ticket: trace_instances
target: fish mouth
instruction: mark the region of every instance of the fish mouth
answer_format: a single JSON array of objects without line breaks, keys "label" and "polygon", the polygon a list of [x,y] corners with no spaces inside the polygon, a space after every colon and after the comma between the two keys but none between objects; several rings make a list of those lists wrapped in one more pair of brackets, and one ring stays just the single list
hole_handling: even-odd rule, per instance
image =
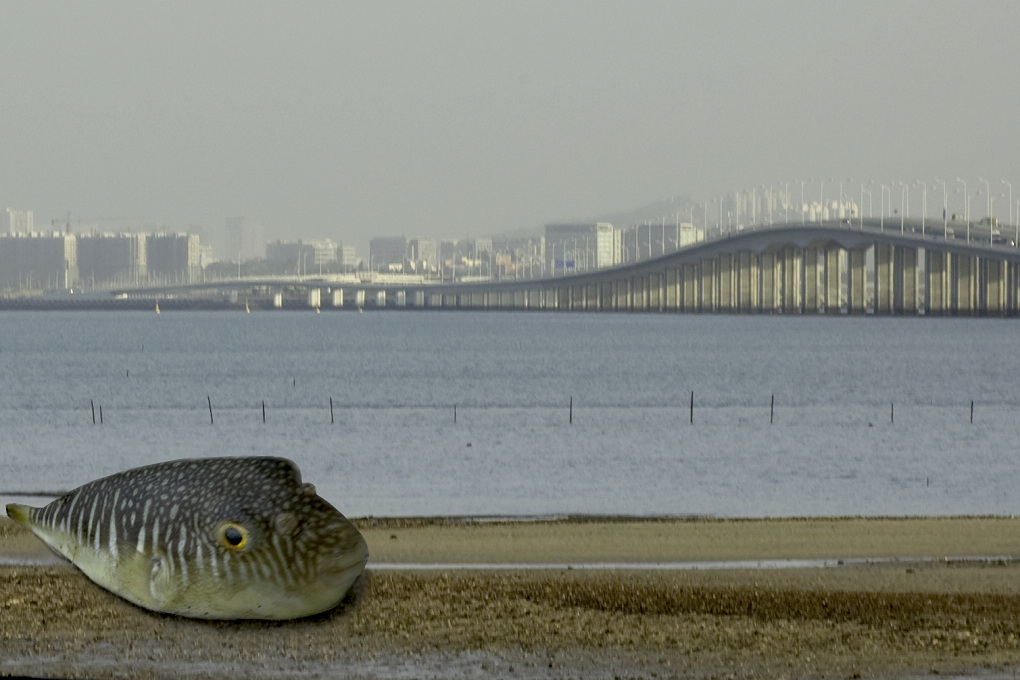
[{"label": "fish mouth", "polygon": [[343,597],[353,583],[363,571],[367,563],[369,555],[367,544],[359,532],[355,531],[353,535],[336,547],[334,551],[320,557],[318,564],[318,580],[326,587],[338,593],[338,599]]}]

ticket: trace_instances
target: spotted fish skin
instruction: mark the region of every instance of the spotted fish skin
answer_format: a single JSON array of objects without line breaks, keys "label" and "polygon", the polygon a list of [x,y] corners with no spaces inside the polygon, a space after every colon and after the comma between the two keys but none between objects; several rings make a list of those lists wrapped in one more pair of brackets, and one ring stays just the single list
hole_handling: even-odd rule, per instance
[{"label": "spotted fish skin", "polygon": [[317,495],[312,484],[302,484],[297,465],[283,458],[252,457],[177,460],[128,470],[86,484],[39,509],[11,503],[6,512],[104,588],[146,609],[189,617],[215,619],[292,619],[323,612],[337,605],[366,566],[368,551],[364,538],[342,514]]}]

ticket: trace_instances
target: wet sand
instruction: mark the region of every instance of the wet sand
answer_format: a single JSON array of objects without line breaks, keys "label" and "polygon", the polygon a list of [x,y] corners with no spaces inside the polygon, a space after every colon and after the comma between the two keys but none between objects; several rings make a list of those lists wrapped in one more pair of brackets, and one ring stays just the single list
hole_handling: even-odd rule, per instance
[{"label": "wet sand", "polygon": [[[565,678],[570,677],[883,677],[957,673],[1011,677],[1020,660],[1020,557],[1020,520],[1006,518],[756,520],[631,520],[583,518],[556,522],[476,522],[460,520],[358,520],[372,552],[368,570],[346,602],[325,615],[294,622],[199,622],[145,612],[98,588],[65,563],[37,564],[46,553],[30,535],[6,520],[0,521],[0,557],[24,559],[34,564],[0,566],[0,675],[22,674],[51,677],[354,677],[358,678],[477,677]],[[823,558],[875,558],[880,561],[827,568],[674,570],[580,568],[591,563],[632,563]],[[469,570],[400,568],[400,564],[571,564],[578,568]]]}]

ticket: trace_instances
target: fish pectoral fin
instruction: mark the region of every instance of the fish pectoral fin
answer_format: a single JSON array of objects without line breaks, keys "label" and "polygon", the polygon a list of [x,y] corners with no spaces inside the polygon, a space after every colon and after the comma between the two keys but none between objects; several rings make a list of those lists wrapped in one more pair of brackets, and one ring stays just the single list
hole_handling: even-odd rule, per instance
[{"label": "fish pectoral fin", "polygon": [[165,560],[160,557],[154,557],[151,562],[151,566],[149,576],[149,592],[155,604],[162,605],[169,599],[171,588],[171,577],[170,570]]}]

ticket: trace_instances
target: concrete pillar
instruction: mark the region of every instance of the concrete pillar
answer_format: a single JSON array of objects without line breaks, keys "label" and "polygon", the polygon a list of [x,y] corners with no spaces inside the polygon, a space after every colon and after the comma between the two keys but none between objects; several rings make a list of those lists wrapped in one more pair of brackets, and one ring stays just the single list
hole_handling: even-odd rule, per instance
[{"label": "concrete pillar", "polygon": [[283,297],[281,292],[276,292],[273,296],[273,308],[282,308],[283,304],[282,303],[282,299]]},{"label": "concrete pillar", "polygon": [[760,255],[761,267],[761,297],[760,310],[769,313],[778,311],[782,306],[778,303],[780,290],[776,253],[768,250]]},{"label": "concrete pillar", "polygon": [[344,303],[343,294],[343,288],[339,289],[334,289],[332,292],[332,303],[333,307],[338,308],[342,308]]},{"label": "concrete pillar", "polygon": [[1003,315],[1007,309],[1006,300],[1006,262],[999,260],[986,260],[986,312],[991,315]]},{"label": "concrete pillar", "polygon": [[904,314],[916,314],[918,307],[918,285],[917,251],[915,248],[897,247],[896,263],[900,270],[901,299],[896,312]]},{"label": "concrete pillar", "polygon": [[748,251],[741,251],[737,252],[736,273],[737,281],[735,286],[736,298],[736,308],[742,312],[758,311],[759,307],[759,282],[757,257]]},{"label": "concrete pillar", "polygon": [[854,314],[861,314],[867,311],[866,297],[867,285],[866,248],[856,248],[848,252],[848,269],[847,273],[848,283],[847,312]]},{"label": "concrete pillar", "polygon": [[715,312],[719,310],[718,288],[717,282],[718,268],[718,264],[717,260],[711,259],[701,260],[700,267],[699,287],[701,293],[699,307],[701,311],[711,312]]},{"label": "concrete pillar", "polygon": [[973,314],[976,306],[976,269],[976,258],[971,256],[951,255],[954,265],[953,269],[955,294],[954,312],[961,314]]},{"label": "concrete pillar", "polygon": [[787,313],[803,313],[803,305],[805,298],[804,285],[805,273],[804,269],[805,259],[800,248],[793,247],[784,249],[780,254],[782,271],[782,310]]},{"label": "concrete pillar", "polygon": [[875,244],[875,314],[891,314],[894,309],[896,288],[895,283],[893,255],[893,247],[886,244]]},{"label": "concrete pillar", "polygon": [[691,263],[684,266],[683,271],[683,309],[687,312],[696,312],[701,311],[701,297],[700,288],[701,284],[700,271],[700,265],[697,263]]},{"label": "concrete pillar", "polygon": [[733,259],[731,254],[725,253],[719,256],[716,260],[717,264],[717,301],[716,310],[723,312],[734,312],[733,270]]},{"label": "concrete pillar", "polygon": [[847,297],[845,289],[846,273],[846,251],[836,246],[825,249],[824,254],[824,286],[825,292],[824,309],[825,313],[847,313],[846,303]]},{"label": "concrete pillar", "polygon": [[949,267],[949,258],[947,253],[939,251],[928,250],[926,254],[927,288],[927,314],[945,315],[951,311],[951,279]]},{"label": "concrete pillar", "polygon": [[817,313],[821,306],[821,276],[823,267],[819,263],[820,251],[814,247],[803,248],[803,289],[802,312],[807,313]]}]

